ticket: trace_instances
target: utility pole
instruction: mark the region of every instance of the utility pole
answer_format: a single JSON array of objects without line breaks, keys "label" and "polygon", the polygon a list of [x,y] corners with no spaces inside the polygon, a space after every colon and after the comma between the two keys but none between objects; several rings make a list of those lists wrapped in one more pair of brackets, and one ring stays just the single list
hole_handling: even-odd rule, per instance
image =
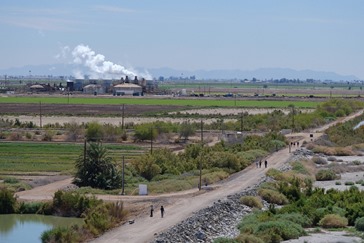
[{"label": "utility pole", "polygon": [[241,115],[240,119],[241,118],[240,126],[241,124],[240,128],[241,136],[243,134],[244,126],[244,114],[242,111]]},{"label": "utility pole", "polygon": [[153,128],[151,125],[150,132],[150,152],[152,155],[153,151]]},{"label": "utility pole", "polygon": [[[200,156],[199,171],[199,190],[201,190],[202,186],[202,156]],[[201,119],[201,151],[200,155],[201,155],[203,147],[204,143],[203,145],[203,122]]]},{"label": "utility pole", "polygon": [[122,107],[122,130],[124,130],[124,112],[125,106],[123,103],[121,109]]},{"label": "utility pole", "polygon": [[125,157],[123,154],[122,159],[122,190],[121,195],[125,195],[124,187],[125,179],[125,158],[123,157]]},{"label": "utility pole", "polygon": [[39,105],[39,109],[40,123],[40,128],[42,128],[42,105],[40,100]]},{"label": "utility pole", "polygon": [[86,138],[84,138],[84,153],[83,158],[84,156],[83,161],[85,165],[86,162],[86,151],[87,153],[86,144]]},{"label": "utility pole", "polygon": [[293,105],[292,108],[292,132],[294,132],[295,126],[295,122],[294,118],[295,114],[295,109]]}]

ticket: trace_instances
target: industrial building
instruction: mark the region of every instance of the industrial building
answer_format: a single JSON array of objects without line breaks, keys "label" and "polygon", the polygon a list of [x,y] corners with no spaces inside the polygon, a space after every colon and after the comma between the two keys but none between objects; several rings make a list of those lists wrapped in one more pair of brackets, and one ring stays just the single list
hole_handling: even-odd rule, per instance
[{"label": "industrial building", "polygon": [[130,83],[121,83],[123,84],[118,84],[113,87],[113,95],[118,95],[116,96],[125,95],[133,95],[142,96],[143,94],[143,90],[142,86]]}]

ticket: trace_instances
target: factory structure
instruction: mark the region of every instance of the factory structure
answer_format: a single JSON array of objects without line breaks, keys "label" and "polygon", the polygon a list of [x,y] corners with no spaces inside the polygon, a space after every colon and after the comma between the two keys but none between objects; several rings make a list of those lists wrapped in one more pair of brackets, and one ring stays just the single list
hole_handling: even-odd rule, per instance
[{"label": "factory structure", "polygon": [[152,93],[156,91],[157,85],[155,81],[151,80],[140,79],[139,80],[137,76],[131,81],[127,75],[125,78],[123,77],[119,80],[92,79],[82,79],[68,80],[66,90],[68,91],[81,92],[85,94],[91,94],[95,95],[102,94],[111,94],[115,96],[131,95],[136,96],[142,96],[146,93]]}]

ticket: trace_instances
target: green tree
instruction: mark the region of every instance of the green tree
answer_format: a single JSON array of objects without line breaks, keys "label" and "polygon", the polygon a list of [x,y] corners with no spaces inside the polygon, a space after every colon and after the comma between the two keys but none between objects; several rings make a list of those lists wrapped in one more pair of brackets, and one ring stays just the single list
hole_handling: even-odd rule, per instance
[{"label": "green tree", "polygon": [[193,125],[186,121],[184,121],[180,126],[179,130],[179,134],[180,138],[184,138],[182,139],[187,140],[189,136],[191,136],[195,134],[195,129]]},{"label": "green tree", "polygon": [[154,129],[152,124],[140,124],[135,127],[134,136],[136,140],[140,140],[141,141],[154,139],[158,136],[158,132],[155,128]]},{"label": "green tree", "polygon": [[80,155],[76,162],[76,173],[74,183],[79,186],[88,186],[96,188],[107,189],[113,189],[121,187],[121,175],[116,167],[112,162],[112,158],[107,155],[107,149],[101,145],[103,144],[96,142],[98,143],[89,143],[85,154]]},{"label": "green tree", "polygon": [[16,200],[12,192],[8,190],[5,188],[0,188],[0,213],[3,214],[14,213],[16,204]]},{"label": "green tree", "polygon": [[102,140],[104,135],[103,129],[102,125],[97,122],[91,122],[87,124],[86,131],[86,135],[87,141],[92,141],[94,142]]}]

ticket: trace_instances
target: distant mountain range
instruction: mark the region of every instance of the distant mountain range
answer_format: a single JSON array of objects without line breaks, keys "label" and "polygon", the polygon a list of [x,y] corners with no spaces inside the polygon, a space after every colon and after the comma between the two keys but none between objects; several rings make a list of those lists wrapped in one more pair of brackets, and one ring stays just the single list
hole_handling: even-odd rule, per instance
[{"label": "distant mountain range", "polygon": [[[217,70],[197,70],[193,71],[172,69],[173,68],[153,68],[149,69],[143,68],[136,68],[136,70],[147,70],[153,77],[157,78],[161,76],[165,78],[172,77],[180,77],[185,78],[194,76],[198,79],[246,79],[250,80],[254,78],[261,80],[286,78],[289,79],[298,79],[302,80],[311,79],[326,81],[326,80],[339,81],[348,81],[359,80],[359,78],[353,75],[342,75],[332,72],[305,70],[297,70],[286,68],[262,68],[254,70],[243,70],[233,69],[229,70],[225,69]],[[71,64],[56,64],[52,65],[31,65],[20,67],[9,68],[0,70],[0,75],[16,76],[39,75],[68,76],[74,75],[75,65]],[[87,74],[87,70],[83,69],[82,72]],[[81,67],[77,67],[78,71]]]}]

